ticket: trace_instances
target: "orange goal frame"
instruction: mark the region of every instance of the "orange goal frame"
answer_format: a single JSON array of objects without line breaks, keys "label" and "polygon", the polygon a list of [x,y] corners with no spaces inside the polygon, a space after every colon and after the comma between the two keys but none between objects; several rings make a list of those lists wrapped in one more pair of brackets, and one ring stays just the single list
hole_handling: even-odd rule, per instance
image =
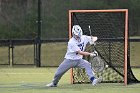
[{"label": "orange goal frame", "polygon": [[[127,83],[127,63],[128,59],[127,61],[128,53],[128,9],[110,9],[106,10],[69,10],[69,40],[72,36],[71,32],[72,26],[72,19],[73,13],[78,12],[76,13],[81,12],[79,13],[83,12],[87,13],[85,12],[124,12],[125,14],[125,37],[124,35],[125,38],[124,43],[125,41],[124,52],[125,52],[124,55],[124,62],[125,60],[124,65],[124,84],[126,87]],[[71,80],[71,84],[73,84],[73,69],[71,69],[71,78],[70,76]]]}]

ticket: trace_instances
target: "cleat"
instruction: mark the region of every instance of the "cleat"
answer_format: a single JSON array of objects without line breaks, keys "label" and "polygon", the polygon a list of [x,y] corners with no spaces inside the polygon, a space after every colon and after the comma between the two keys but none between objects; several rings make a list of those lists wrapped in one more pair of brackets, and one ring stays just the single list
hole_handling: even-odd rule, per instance
[{"label": "cleat", "polygon": [[57,87],[57,85],[52,82],[52,83],[47,84],[46,86],[49,87]]},{"label": "cleat", "polygon": [[100,77],[98,78],[93,80],[92,85],[94,86],[101,82],[102,80],[102,78]]}]

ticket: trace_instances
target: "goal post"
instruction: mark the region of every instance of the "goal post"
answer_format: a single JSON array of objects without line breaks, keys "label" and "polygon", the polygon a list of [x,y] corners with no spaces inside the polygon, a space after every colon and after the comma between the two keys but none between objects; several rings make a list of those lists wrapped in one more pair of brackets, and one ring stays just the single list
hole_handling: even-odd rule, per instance
[{"label": "goal post", "polygon": [[[106,64],[110,66],[104,70],[104,71],[100,73],[96,73],[97,76],[103,75],[103,81],[101,82],[123,82],[126,86],[132,78],[134,82],[136,78],[134,76],[131,70],[131,67],[128,67],[128,62],[130,63],[129,59],[129,55],[128,50],[129,52],[128,31],[128,9],[109,9],[107,10],[69,10],[69,38],[73,37],[72,36],[71,30],[73,25],[80,25],[83,30],[83,33],[87,35],[89,35],[88,29],[88,25],[90,25],[92,30],[92,35],[97,36],[98,38],[97,44],[96,47],[100,53]],[[90,82],[87,78],[87,76],[84,69],[74,68],[72,68],[71,71],[71,83],[86,83]],[[92,47],[87,47],[87,51],[89,51],[92,49],[88,49]],[[89,59],[85,57],[85,59],[86,59],[88,60]]]},{"label": "goal post", "polygon": [[125,53],[124,58],[124,85],[127,85],[127,68],[128,64],[127,66],[128,59],[127,61],[128,57],[127,59],[128,55],[128,10],[123,11],[125,12],[125,30],[124,34],[125,32],[124,38],[125,36],[125,42],[124,40],[125,44],[125,48],[124,46],[125,51],[123,52],[125,52],[124,55]]}]

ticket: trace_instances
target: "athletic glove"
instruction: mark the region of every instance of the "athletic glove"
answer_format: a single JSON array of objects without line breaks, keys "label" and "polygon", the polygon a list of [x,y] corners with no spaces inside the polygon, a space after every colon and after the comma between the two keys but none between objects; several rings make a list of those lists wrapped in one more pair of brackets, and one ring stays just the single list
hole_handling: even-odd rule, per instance
[{"label": "athletic glove", "polygon": [[89,43],[91,44],[89,45],[91,45],[95,44],[95,40],[96,42],[98,38],[96,37],[92,37]]},{"label": "athletic glove", "polygon": [[98,56],[98,52],[96,51],[92,51],[94,52],[90,53],[90,57],[94,57]]}]

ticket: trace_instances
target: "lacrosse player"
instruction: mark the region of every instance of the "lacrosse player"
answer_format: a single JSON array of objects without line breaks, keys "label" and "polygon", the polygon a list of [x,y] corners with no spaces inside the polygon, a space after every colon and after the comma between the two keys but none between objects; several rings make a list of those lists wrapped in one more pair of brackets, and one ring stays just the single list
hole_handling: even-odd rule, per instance
[{"label": "lacrosse player", "polygon": [[91,68],[91,67],[90,63],[86,60],[82,59],[83,56],[88,56],[93,57],[99,55],[95,52],[91,53],[87,52],[84,51],[86,46],[89,41],[90,44],[94,44],[94,43],[97,39],[97,37],[93,37],[84,35],[83,34],[81,27],[78,25],[74,25],[72,29],[72,35],[73,37],[69,40],[67,48],[67,51],[65,55],[64,60],[59,66],[57,69],[57,70],[51,83],[50,83],[45,86],[50,87],[57,87],[57,85],[59,81],[65,72],[66,72],[71,68],[77,67],[84,68],[85,68],[87,74],[89,78],[92,83],[93,87],[94,86],[98,83],[101,82],[102,79],[100,78],[95,78],[94,73]]}]

